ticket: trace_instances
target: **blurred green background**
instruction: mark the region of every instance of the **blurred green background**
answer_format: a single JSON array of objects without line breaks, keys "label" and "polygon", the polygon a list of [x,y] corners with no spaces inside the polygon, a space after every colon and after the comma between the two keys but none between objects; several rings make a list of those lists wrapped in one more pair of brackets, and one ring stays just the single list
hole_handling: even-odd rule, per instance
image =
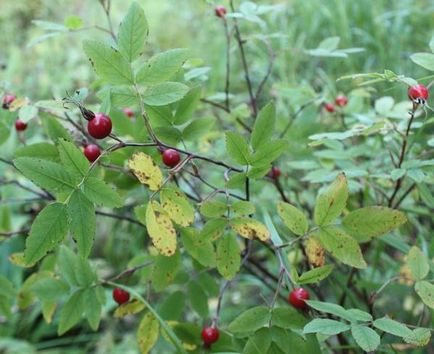
[{"label": "blurred green background", "polygon": [[[408,58],[411,53],[425,51],[433,34],[434,4],[429,0],[361,0],[357,1],[335,0],[260,0],[254,4],[280,5],[279,11],[271,12],[264,17],[265,22],[257,24],[243,21],[242,25],[250,36],[262,33],[272,34],[271,44],[278,57],[272,74],[282,83],[293,85],[304,81],[315,82],[325,71],[331,80],[348,73],[390,70],[415,77],[422,73]],[[35,99],[64,96],[64,92],[88,84],[94,75],[81,49],[81,40],[87,37],[106,36],[103,32],[95,30],[65,33],[35,44],[45,32],[31,20],[43,20],[62,24],[69,15],[76,15],[82,19],[84,27],[97,25],[108,27],[102,8],[97,0],[22,0],[18,1],[0,0],[0,45],[1,81],[11,82],[10,89]],[[188,47],[212,69],[209,75],[208,92],[222,90],[221,76],[225,63],[225,40],[221,23],[212,13],[216,2],[199,0],[169,0],[143,1],[139,3],[145,8],[150,25],[149,54],[161,49]],[[316,48],[321,40],[331,36],[341,36],[340,48],[365,47],[365,52],[350,55],[348,59],[312,59],[302,51],[307,48]],[[249,59],[254,74],[259,75],[265,71],[267,54],[265,48],[261,51],[251,51]],[[112,21],[117,27],[131,0],[112,2]],[[227,1],[223,0],[218,3],[227,6]]]}]

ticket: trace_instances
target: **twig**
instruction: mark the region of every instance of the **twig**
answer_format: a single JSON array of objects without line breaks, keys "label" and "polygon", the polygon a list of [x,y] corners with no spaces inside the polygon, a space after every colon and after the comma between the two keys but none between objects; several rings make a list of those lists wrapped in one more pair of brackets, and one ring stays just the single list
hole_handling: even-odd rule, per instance
[{"label": "twig", "polygon": [[[243,66],[245,78],[247,86],[253,115],[256,119],[257,113],[257,107],[255,95],[254,95],[252,83],[250,78],[249,69],[244,48],[244,40],[242,39],[237,19],[235,17],[234,20],[235,37],[240,51],[242,66]],[[233,0],[229,1],[232,12],[235,12],[235,8],[234,5]]]}]

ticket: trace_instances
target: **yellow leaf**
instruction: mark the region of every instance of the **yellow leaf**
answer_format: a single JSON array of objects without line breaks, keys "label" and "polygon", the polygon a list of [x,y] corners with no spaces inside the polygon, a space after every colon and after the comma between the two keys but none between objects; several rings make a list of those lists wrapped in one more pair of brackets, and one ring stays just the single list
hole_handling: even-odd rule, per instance
[{"label": "yellow leaf", "polygon": [[161,191],[160,196],[161,204],[162,208],[166,211],[170,218],[176,223],[182,226],[186,227],[190,225],[194,222],[194,208],[190,204],[185,196],[181,191],[177,189],[168,188]]},{"label": "yellow leaf", "polygon": [[167,256],[171,256],[175,254],[177,241],[176,238],[176,233],[174,228],[172,222],[166,213],[157,202],[153,201],[148,204],[146,212],[146,225],[148,233],[150,236],[154,245],[160,254]]},{"label": "yellow leaf", "polygon": [[252,239],[256,238],[262,241],[266,241],[270,238],[270,234],[266,227],[260,222],[256,220],[249,218],[234,218],[231,222],[231,226],[236,233],[245,238]]},{"label": "yellow leaf", "polygon": [[306,242],[305,245],[305,249],[308,260],[310,264],[314,267],[320,267],[324,265],[325,263],[325,250],[321,243],[315,238],[313,237],[309,237]]},{"label": "yellow leaf", "polygon": [[29,101],[27,98],[17,98],[10,104],[9,109],[9,110],[13,112],[18,110],[22,107],[28,105]]},{"label": "yellow leaf", "polygon": [[114,313],[114,317],[117,318],[123,317],[127,315],[135,314],[141,312],[145,307],[145,305],[141,302],[137,300],[133,300],[130,302],[128,302],[121,305],[116,309]]},{"label": "yellow leaf", "polygon": [[128,165],[129,167],[142,184],[148,185],[150,190],[155,191],[160,189],[162,185],[163,181],[163,175],[159,167],[155,163],[150,156],[140,152],[134,154],[130,159]]},{"label": "yellow leaf", "polygon": [[142,319],[139,325],[137,332],[137,339],[140,351],[141,354],[146,354],[150,351],[157,341],[159,336],[159,322],[151,312],[147,312]]},{"label": "yellow leaf", "polygon": [[30,267],[34,266],[34,263],[30,264],[26,263],[24,259],[24,252],[18,252],[11,254],[9,257],[10,262],[15,265],[26,268],[30,268]]}]

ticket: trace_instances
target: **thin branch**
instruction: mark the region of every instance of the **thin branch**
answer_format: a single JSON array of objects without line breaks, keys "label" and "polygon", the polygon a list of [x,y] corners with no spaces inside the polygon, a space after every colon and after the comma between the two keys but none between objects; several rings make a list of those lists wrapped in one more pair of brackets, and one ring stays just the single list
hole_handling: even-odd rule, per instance
[{"label": "thin branch", "polygon": [[[235,37],[240,51],[241,60],[244,71],[244,74],[249,95],[252,109],[253,117],[257,117],[257,108],[256,99],[253,90],[253,88],[249,72],[249,69],[244,48],[244,41],[241,36],[240,30],[238,25],[238,21],[235,17],[234,20]],[[234,5],[233,0],[229,1],[232,12],[235,12],[235,8]]]}]

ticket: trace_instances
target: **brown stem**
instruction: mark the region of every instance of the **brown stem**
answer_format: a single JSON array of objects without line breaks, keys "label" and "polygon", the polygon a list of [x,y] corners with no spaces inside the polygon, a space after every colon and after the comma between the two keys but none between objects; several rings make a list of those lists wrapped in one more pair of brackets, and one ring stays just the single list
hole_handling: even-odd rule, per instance
[{"label": "brown stem", "polygon": [[[249,69],[244,48],[244,40],[242,39],[237,19],[235,17],[234,20],[235,37],[240,51],[242,65],[244,70],[244,74],[247,86],[250,99],[250,103],[252,108],[253,117],[257,117],[257,108],[256,99],[253,90],[253,88],[249,72]],[[230,0],[230,6],[232,11],[235,12],[235,8],[232,0]]]}]

